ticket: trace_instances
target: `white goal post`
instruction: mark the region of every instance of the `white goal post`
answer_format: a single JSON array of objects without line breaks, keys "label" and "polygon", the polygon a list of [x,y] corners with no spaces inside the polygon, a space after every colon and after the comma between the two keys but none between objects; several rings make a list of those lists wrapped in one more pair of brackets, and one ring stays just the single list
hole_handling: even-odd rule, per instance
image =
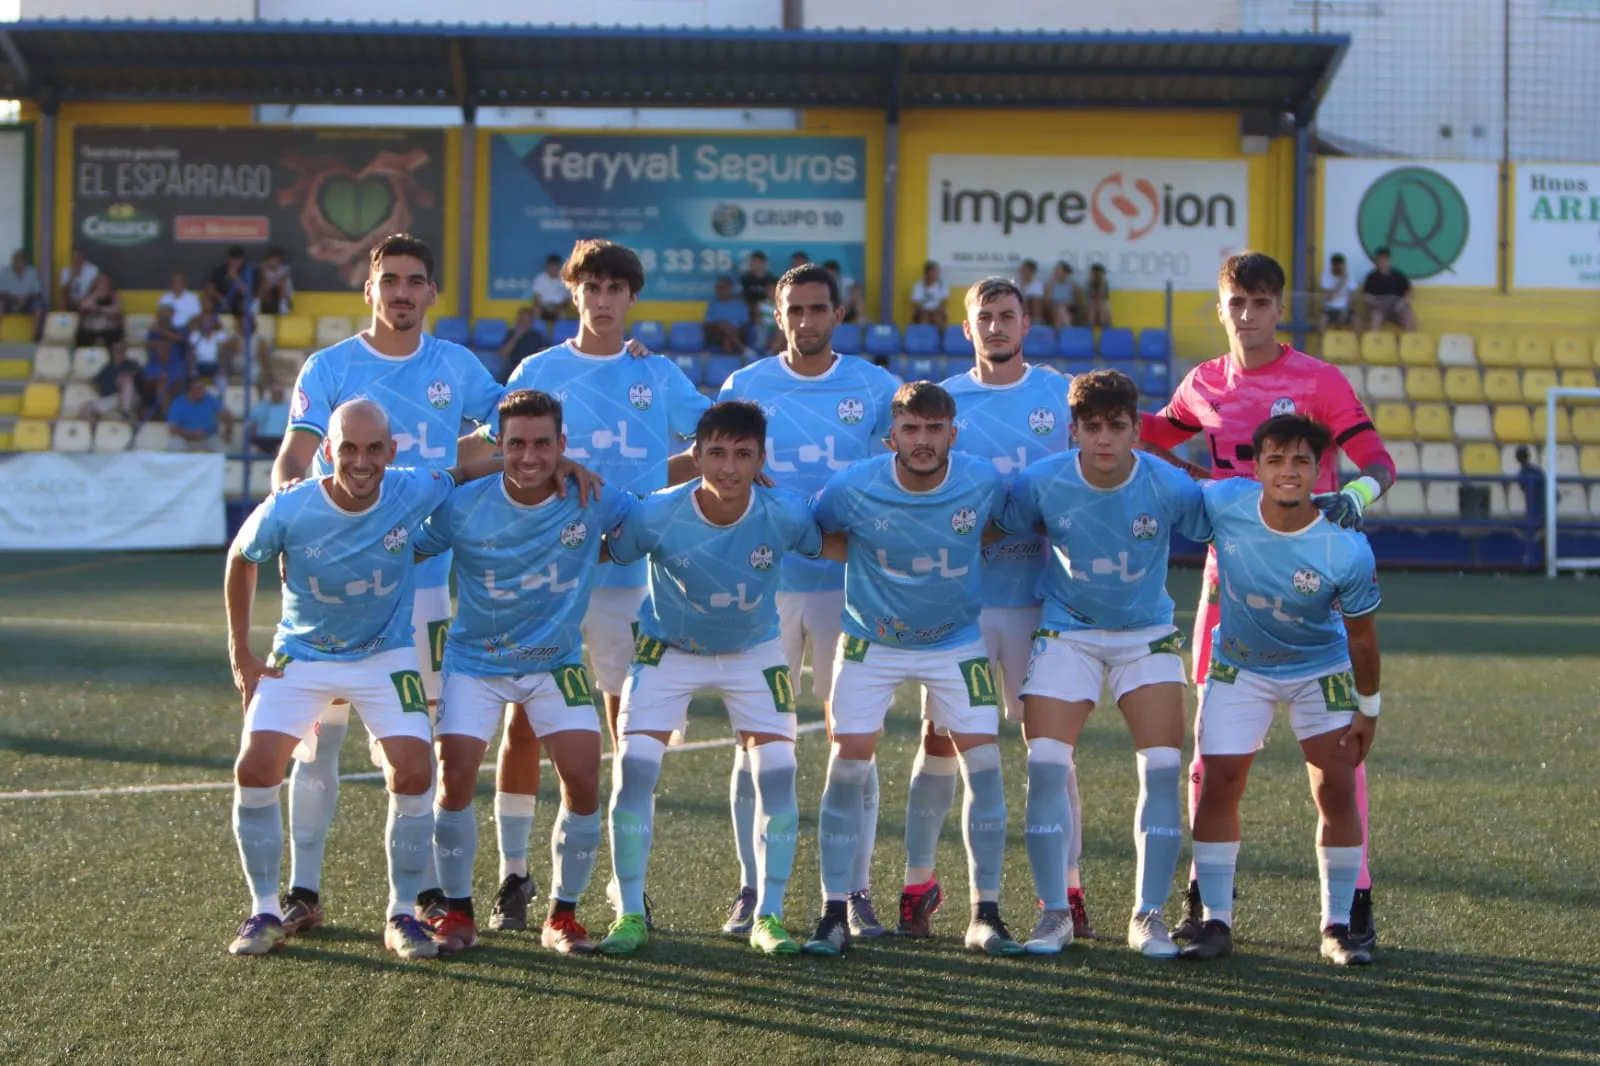
[{"label": "white goal post", "polygon": [[1561,558],[1558,548],[1558,491],[1559,463],[1557,458],[1558,430],[1557,411],[1561,401],[1566,398],[1581,398],[1600,403],[1600,389],[1557,387],[1548,390],[1545,401],[1546,429],[1545,451],[1543,456],[1546,530],[1545,542],[1546,576],[1553,579],[1561,570],[1574,571],[1600,570],[1600,558]]}]

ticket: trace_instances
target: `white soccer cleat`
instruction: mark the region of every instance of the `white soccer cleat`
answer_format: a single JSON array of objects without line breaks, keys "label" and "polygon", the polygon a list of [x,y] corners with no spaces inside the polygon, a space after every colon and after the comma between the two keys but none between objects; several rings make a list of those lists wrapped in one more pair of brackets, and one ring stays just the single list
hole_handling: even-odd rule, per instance
[{"label": "white soccer cleat", "polygon": [[1181,951],[1170,935],[1159,911],[1151,910],[1135,914],[1130,920],[1128,932],[1128,944],[1147,958],[1177,958]]},{"label": "white soccer cleat", "polygon": [[1074,941],[1073,917],[1070,910],[1047,910],[1042,913],[1028,940],[1023,945],[1024,951],[1029,954],[1050,955],[1057,954]]}]

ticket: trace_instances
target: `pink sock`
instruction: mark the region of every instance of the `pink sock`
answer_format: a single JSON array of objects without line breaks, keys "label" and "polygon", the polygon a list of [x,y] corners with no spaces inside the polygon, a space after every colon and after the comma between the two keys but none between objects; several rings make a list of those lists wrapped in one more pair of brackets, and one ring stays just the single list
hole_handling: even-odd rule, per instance
[{"label": "pink sock", "polygon": [[1365,761],[1356,770],[1355,779],[1356,795],[1362,830],[1363,840],[1362,859],[1356,886],[1358,890],[1371,890],[1372,882],[1369,865],[1370,837],[1369,825],[1367,775]]}]

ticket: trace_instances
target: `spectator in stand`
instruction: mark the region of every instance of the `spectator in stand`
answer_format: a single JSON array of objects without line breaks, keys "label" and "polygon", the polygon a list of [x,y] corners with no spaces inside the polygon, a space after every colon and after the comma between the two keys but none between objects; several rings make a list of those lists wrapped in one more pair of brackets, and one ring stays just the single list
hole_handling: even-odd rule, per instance
[{"label": "spectator in stand", "polygon": [[544,272],[534,279],[532,286],[532,300],[535,313],[548,324],[552,324],[562,318],[572,317],[576,312],[571,292],[560,276],[564,261],[561,256],[553,254],[546,257]]},{"label": "spectator in stand", "polygon": [[252,405],[249,412],[247,423],[250,442],[257,452],[269,455],[276,455],[287,432],[290,415],[286,387],[278,382],[272,382],[267,398]]},{"label": "spectator in stand", "polygon": [[94,423],[104,416],[116,413],[125,420],[131,421],[138,412],[141,391],[140,368],[126,358],[125,346],[121,343],[111,345],[109,360],[94,377],[93,382],[98,394],[97,398],[84,404],[78,413],[78,417]]},{"label": "spectator in stand", "polygon": [[165,410],[169,402],[180,390],[188,377],[188,348],[185,334],[173,324],[173,308],[168,305],[158,306],[156,318],[146,335],[147,360],[145,375],[155,392],[155,401],[161,410]]},{"label": "spectator in stand", "polygon": [[1091,264],[1087,288],[1088,325],[1092,327],[1107,328],[1112,326],[1109,283],[1105,267],[1101,264]]},{"label": "spectator in stand", "polygon": [[938,262],[929,259],[924,265],[922,278],[914,285],[911,297],[913,308],[912,320],[914,324],[931,324],[943,330],[947,323],[948,286],[941,280],[941,268]]},{"label": "spectator in stand", "polygon": [[247,314],[253,295],[244,249],[238,246],[228,248],[226,261],[214,269],[209,278],[207,288],[210,293],[215,296],[222,311],[242,318]]},{"label": "spectator in stand", "polygon": [[1073,276],[1072,266],[1064,261],[1058,261],[1054,266],[1051,278],[1044,290],[1044,298],[1047,320],[1058,329],[1080,325],[1087,321],[1087,313],[1083,288]]},{"label": "spectator in stand", "polygon": [[253,313],[275,315],[292,313],[293,283],[291,269],[281,248],[274,246],[269,248],[259,269]]},{"label": "spectator in stand", "polygon": [[1046,321],[1045,312],[1045,290],[1043,280],[1038,277],[1038,263],[1031,259],[1024,259],[1019,266],[1016,282],[1023,295],[1024,310],[1033,322],[1042,323]]},{"label": "spectator in stand", "polygon": [[37,269],[29,262],[25,251],[17,249],[12,256],[10,270],[0,271],[0,314],[31,314],[34,319],[34,337],[38,337],[41,333],[45,314],[45,304],[40,276]]},{"label": "spectator in stand", "polygon": [[746,335],[750,322],[748,305],[737,296],[733,279],[728,277],[719,277],[715,284],[715,296],[707,305],[704,317],[704,327],[708,346],[714,350],[718,349],[725,354],[742,354],[746,349]]},{"label": "spectator in stand", "polygon": [[1369,329],[1373,331],[1381,329],[1385,322],[1393,322],[1406,332],[1416,331],[1417,323],[1410,304],[1412,285],[1407,276],[1392,267],[1390,249],[1385,245],[1374,252],[1374,269],[1366,276],[1362,288],[1365,297]]},{"label": "spectator in stand", "polygon": [[85,259],[81,249],[73,248],[70,253],[69,264],[61,269],[59,278],[60,290],[60,306],[67,311],[77,311],[81,302],[89,295],[95,280],[99,275],[99,269],[92,263]]},{"label": "spectator in stand", "polygon": [[1533,462],[1531,449],[1526,445],[1519,445],[1513,454],[1518,465],[1516,480],[1524,496],[1526,521],[1529,526],[1537,529],[1543,527],[1546,513],[1545,482],[1545,473],[1540,466]]},{"label": "spectator in stand", "polygon": [[513,328],[498,352],[501,363],[500,371],[494,376],[503,385],[511,373],[525,358],[543,350],[549,341],[535,326],[535,312],[533,308],[523,308],[518,311]]},{"label": "spectator in stand", "polygon": [[808,253],[802,250],[798,250],[792,253],[790,268],[792,269],[804,266],[810,263],[810,258]]},{"label": "spectator in stand", "polygon": [[1328,270],[1321,279],[1320,293],[1322,302],[1323,331],[1333,329],[1351,329],[1353,325],[1350,304],[1352,280],[1348,272],[1345,256],[1339,252],[1330,257]]},{"label": "spectator in stand", "polygon": [[116,292],[109,276],[98,273],[90,291],[78,304],[79,319],[76,340],[78,346],[106,346],[123,341],[125,331],[123,303],[120,294]]},{"label": "spectator in stand", "polygon": [[829,260],[822,265],[833,276],[838,286],[841,303],[845,311],[843,322],[859,322],[865,319],[864,297],[858,284],[854,278],[842,274],[841,264],[836,260]]},{"label": "spectator in stand", "polygon": [[209,389],[206,379],[196,376],[188,379],[185,392],[173,399],[168,410],[169,450],[180,452],[219,452],[225,448],[221,432],[231,431],[234,419],[219,397]]},{"label": "spectator in stand", "polygon": [[762,306],[773,301],[775,281],[768,268],[767,256],[761,251],[753,251],[749,257],[746,271],[739,278],[741,295],[748,308],[747,321],[762,322]]},{"label": "spectator in stand", "polygon": [[199,294],[187,288],[186,279],[182,273],[175,272],[172,276],[171,288],[159,298],[158,307],[171,308],[171,327],[182,335],[186,331],[203,310]]},{"label": "spectator in stand", "polygon": [[221,322],[219,316],[211,313],[203,313],[188,337],[189,369],[190,375],[215,380],[219,387],[225,388],[228,374],[232,369],[239,347],[239,340]]}]

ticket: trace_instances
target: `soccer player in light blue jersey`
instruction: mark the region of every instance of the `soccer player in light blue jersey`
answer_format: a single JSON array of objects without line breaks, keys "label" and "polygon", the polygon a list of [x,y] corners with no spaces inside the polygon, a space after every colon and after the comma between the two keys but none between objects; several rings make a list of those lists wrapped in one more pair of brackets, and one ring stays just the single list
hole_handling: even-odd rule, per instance
[{"label": "soccer player in light blue jersey", "polygon": [[[776,320],[788,344],[778,356],[760,360],[732,374],[722,386],[719,400],[745,400],[758,404],[767,418],[766,471],[777,484],[811,497],[835,474],[861,458],[884,453],[890,426],[889,408],[899,379],[867,360],[833,352],[832,334],[844,313],[835,276],[826,268],[810,263],[786,271],[776,285]],[[783,557],[777,599],[782,639],[792,678],[799,682],[808,644],[811,656],[813,693],[826,705],[831,691],[833,660],[842,630],[844,567],[838,562],[793,554]],[[729,793],[742,880],[723,931],[746,936],[754,919],[759,876],[754,837],[755,786],[747,749],[740,745],[736,750]],[[848,911],[855,936],[880,936],[884,931],[870,898],[870,870],[877,822],[878,786],[875,759],[863,792],[865,828],[853,873]]]},{"label": "soccer player in light blue jersey", "polygon": [[1181,636],[1173,623],[1173,602],[1165,590],[1172,532],[1202,541],[1210,539],[1200,485],[1174,466],[1134,451],[1139,426],[1138,393],[1131,379],[1115,370],[1097,370],[1074,378],[1068,394],[1077,449],[1035,462],[1013,484],[1002,526],[1009,531],[1042,530],[1052,548],[1040,586],[1045,598],[1041,621],[1022,688],[1028,757],[1028,792],[1025,841],[1043,913],[1025,947],[1031,953],[1056,954],[1076,936],[1068,897],[1067,856],[1075,815],[1067,796],[1067,777],[1077,740],[1107,681],[1127,723],[1136,752],[1141,794],[1135,815],[1136,887],[1128,935],[1130,945],[1148,957],[1173,958],[1179,953],[1161,916],[1182,846],[1179,783],[1185,687]]},{"label": "soccer player in light blue jersey", "polygon": [[639,613],[638,635],[623,696],[610,807],[611,853],[621,906],[600,950],[608,954],[629,954],[648,942],[643,887],[653,835],[655,792],[666,747],[673,733],[686,730],[689,699],[701,688],[719,691],[742,745],[748,747],[756,788],[756,847],[760,884],[749,943],[766,954],[795,954],[800,949],[783,924],[783,899],[791,871],[797,837],[795,692],[782,644],[775,600],[782,557],[792,552],[815,558],[823,551],[823,538],[802,495],[754,484],[765,458],[766,421],[757,405],[737,401],[714,404],[698,421],[693,451],[702,478],[646,497],[608,538],[612,559],[620,565],[649,560],[649,593]]},{"label": "soccer player in light blue jersey", "polygon": [[[274,489],[309,475],[326,476],[331,470],[322,445],[333,409],[357,397],[377,402],[392,420],[398,462],[421,469],[445,469],[457,462],[457,439],[462,421],[487,422],[500,396],[500,388],[470,350],[424,333],[423,321],[437,294],[432,253],[425,243],[400,233],[381,240],[373,249],[364,298],[373,311],[371,326],[354,337],[313,354],[301,370],[295,386],[290,425],[273,468]],[[320,925],[324,917],[319,894],[325,845],[339,793],[339,754],[347,729],[349,704],[339,703],[328,708],[301,749],[290,780],[291,889],[284,901],[285,928],[292,934]],[[418,572],[413,622],[420,670],[429,702],[437,699],[444,634],[450,614],[448,557],[425,563]],[[418,912],[438,918],[442,904],[430,850]]]},{"label": "soccer player in light blue jersey", "polygon": [[[373,401],[356,400],[337,407],[324,428],[323,459],[334,471],[268,497],[247,519],[228,555],[225,589],[230,664],[245,705],[244,739],[235,770],[234,826],[253,907],[229,948],[232,954],[257,955],[278,949],[286,938],[278,887],[284,836],[278,793],[292,752],[334,698],[352,702],[383,749],[390,800],[387,832],[390,892],[384,946],[405,958],[434,957],[438,948],[412,911],[432,837],[430,733],[426,695],[412,642],[412,611],[416,577],[412,547],[416,528],[466,476],[456,471],[387,468],[396,451],[385,412]],[[251,652],[248,642],[258,565],[281,559],[285,584],[283,612],[268,665]],[[477,464],[480,475],[493,465]]]},{"label": "soccer player in light blue jersey", "polygon": [[852,944],[846,903],[856,851],[863,829],[861,796],[879,734],[899,683],[918,680],[931,691],[924,711],[952,737],[967,785],[964,825],[973,908],[966,945],[995,955],[1021,952],[999,916],[998,903],[1006,828],[1006,804],[999,765],[997,695],[979,624],[983,538],[1004,507],[1005,485],[990,460],[954,451],[956,407],[948,393],[938,385],[918,381],[898,388],[892,404],[891,454],[861,461],[831,478],[812,507],[824,532],[847,534],[844,634],[837,653],[831,705],[832,748],[819,825],[824,911],[805,951],[829,955],[844,954]]},{"label": "soccer player in light blue jersey", "polygon": [[546,393],[520,389],[507,394],[497,407],[504,476],[464,487],[423,524],[415,548],[420,555],[453,551],[461,606],[447,637],[437,729],[442,788],[435,811],[437,864],[448,910],[433,931],[443,953],[474,947],[478,938],[471,888],[478,836],[472,801],[480,765],[507,703],[516,705],[549,754],[561,782],[562,805],[551,834],[553,876],[549,913],[541,932],[544,946],[565,954],[588,954],[595,950],[574,911],[592,873],[600,838],[599,792],[600,733],[588,676],[581,659],[580,628],[599,569],[601,538],[631,511],[635,496],[610,487],[585,504],[574,488],[559,498],[556,471],[564,450],[562,405]]},{"label": "soccer player in light blue jersey", "polygon": [[1321,955],[1340,966],[1370,963],[1370,947],[1350,931],[1350,917],[1365,844],[1354,773],[1371,749],[1380,708],[1380,655],[1375,615],[1381,600],[1372,550],[1362,534],[1325,521],[1313,498],[1321,458],[1334,445],[1328,428],[1301,415],[1279,415],[1261,424],[1254,433],[1255,479],[1231,478],[1207,486],[1205,494],[1220,576],[1221,615],[1195,734],[1205,766],[1193,829],[1193,848],[1205,920],[1183,955],[1204,960],[1232,953],[1233,886],[1241,835],[1238,809],[1253,758],[1269,731],[1278,703],[1288,704],[1291,726],[1304,753],[1320,821],[1317,850],[1321,887]]}]

